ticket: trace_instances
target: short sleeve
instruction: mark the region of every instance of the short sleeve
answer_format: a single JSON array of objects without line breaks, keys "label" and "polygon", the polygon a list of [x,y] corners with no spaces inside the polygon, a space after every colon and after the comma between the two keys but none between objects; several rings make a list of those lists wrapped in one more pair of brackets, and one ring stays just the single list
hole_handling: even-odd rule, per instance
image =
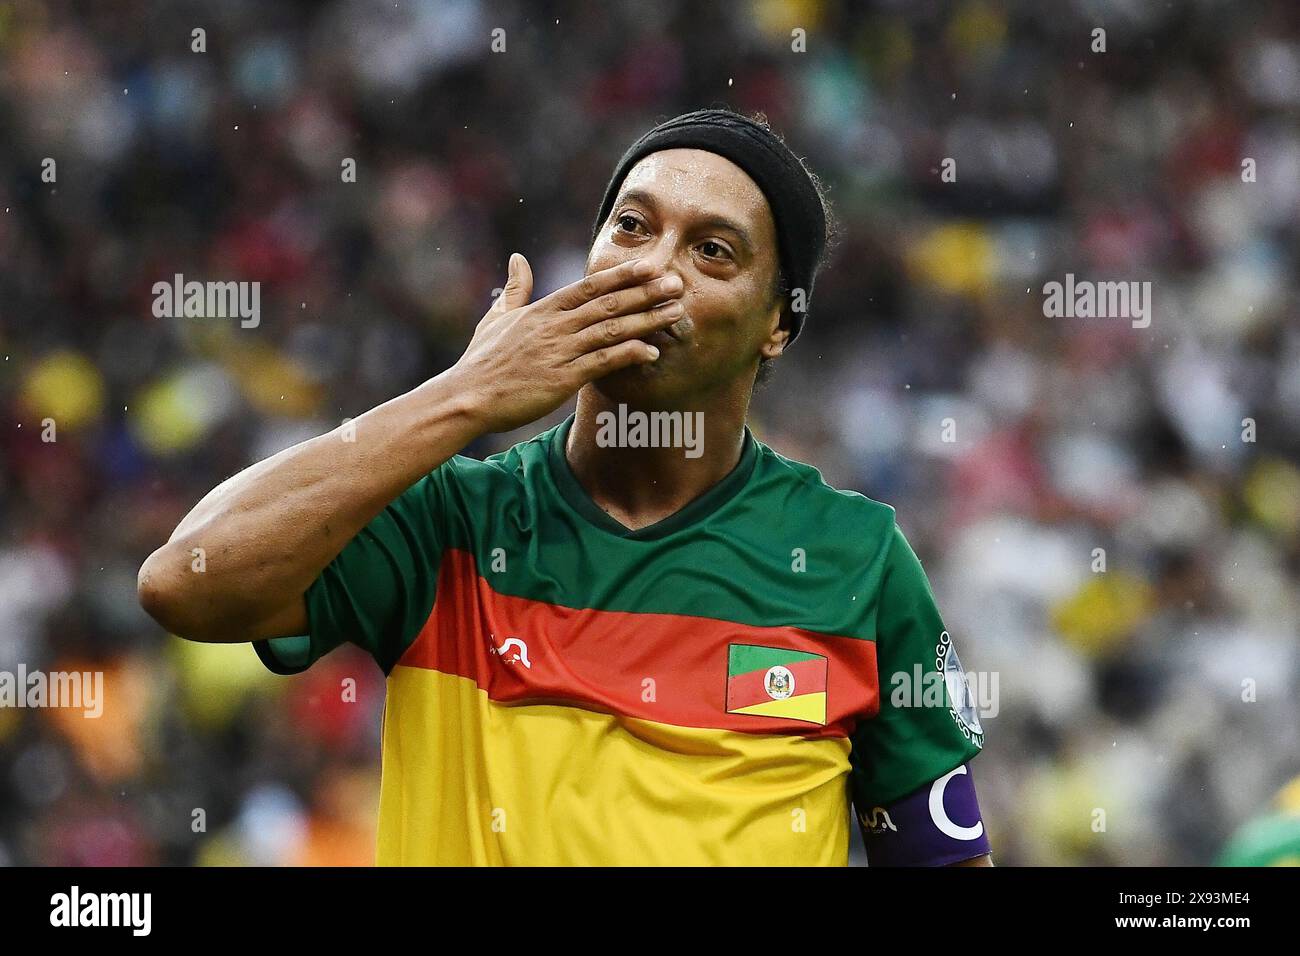
[{"label": "short sleeve", "polygon": [[321,573],[305,593],[309,634],[254,642],[254,648],[265,666],[279,674],[297,674],[346,641],[366,650],[387,674],[418,633],[431,612],[444,539],[443,488],[445,465],[411,486],[362,529]]},{"label": "short sleeve", "polygon": [[861,722],[852,735],[851,765],[854,802],[859,809],[882,806],[908,795],[972,759],[983,747],[983,733],[962,665],[943,622],[922,565],[900,529],[894,525],[887,545],[878,598],[876,648],[881,707],[875,717]]}]

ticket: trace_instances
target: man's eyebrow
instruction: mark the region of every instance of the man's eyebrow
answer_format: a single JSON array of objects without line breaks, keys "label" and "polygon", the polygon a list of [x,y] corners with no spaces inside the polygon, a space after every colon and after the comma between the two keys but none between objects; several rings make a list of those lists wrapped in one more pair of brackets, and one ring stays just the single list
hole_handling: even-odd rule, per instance
[{"label": "man's eyebrow", "polygon": [[[756,247],[749,233],[744,227],[727,217],[717,214],[706,216],[698,225],[706,228],[727,230],[734,233],[748,252],[753,253]],[[642,189],[634,188],[620,195],[616,205],[628,202],[639,203],[653,209],[658,208],[654,195]]]}]

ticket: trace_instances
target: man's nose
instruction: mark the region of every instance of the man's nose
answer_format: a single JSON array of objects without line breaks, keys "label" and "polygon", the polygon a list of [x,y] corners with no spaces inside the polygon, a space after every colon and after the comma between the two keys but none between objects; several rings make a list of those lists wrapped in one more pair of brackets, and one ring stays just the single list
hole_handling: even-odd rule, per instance
[{"label": "man's nose", "polygon": [[640,258],[650,261],[655,267],[669,275],[677,274],[681,278],[681,272],[677,260],[678,251],[676,238],[667,232],[659,236],[650,248],[643,248]]}]

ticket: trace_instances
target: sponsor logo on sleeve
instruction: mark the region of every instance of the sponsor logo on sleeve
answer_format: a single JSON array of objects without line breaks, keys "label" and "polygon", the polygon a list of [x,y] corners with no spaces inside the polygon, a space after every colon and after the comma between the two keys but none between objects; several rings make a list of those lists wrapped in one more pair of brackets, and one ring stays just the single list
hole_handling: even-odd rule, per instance
[{"label": "sponsor logo on sleeve", "polygon": [[979,719],[977,705],[955,647],[948,632],[944,630],[936,647],[936,667],[943,675],[950,703],[949,712],[964,735],[978,746],[983,747],[983,729]]}]

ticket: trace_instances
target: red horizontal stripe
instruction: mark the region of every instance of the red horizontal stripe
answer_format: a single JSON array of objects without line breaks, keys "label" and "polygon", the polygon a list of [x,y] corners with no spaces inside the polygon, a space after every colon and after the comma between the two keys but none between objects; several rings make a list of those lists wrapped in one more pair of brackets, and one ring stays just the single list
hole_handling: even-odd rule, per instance
[{"label": "red horizontal stripe", "polygon": [[[733,676],[729,679],[727,708],[732,711],[755,704],[767,702],[773,699],[767,692],[764,681],[768,669],[762,669]],[[826,674],[828,663],[824,658],[801,661],[785,665],[794,677],[794,696],[818,692],[826,690]]]},{"label": "red horizontal stripe", "polygon": [[[793,627],[757,627],[694,616],[578,609],[497,593],[478,573],[472,554],[450,549],[443,554],[435,605],[422,630],[398,663],[470,678],[496,702],[551,701],[682,726],[756,733],[791,733],[809,737],[847,736],[861,719],[875,716],[880,705],[874,641],[816,633]],[[728,645],[755,644],[820,654],[827,658],[827,724],[817,727],[784,718],[727,714]],[[496,652],[511,637],[526,644],[529,667],[516,660],[517,648]]]}]

